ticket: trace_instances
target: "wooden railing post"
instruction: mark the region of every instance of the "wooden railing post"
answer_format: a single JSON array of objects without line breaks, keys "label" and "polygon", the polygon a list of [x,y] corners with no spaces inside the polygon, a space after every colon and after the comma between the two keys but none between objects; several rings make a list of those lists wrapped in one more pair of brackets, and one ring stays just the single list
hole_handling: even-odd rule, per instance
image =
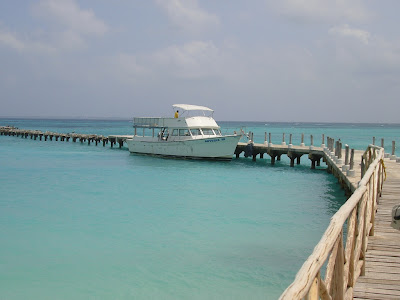
[{"label": "wooden railing post", "polygon": [[395,141],[392,141],[392,150],[390,158],[392,160],[396,160],[395,151]]},{"label": "wooden railing post", "polygon": [[311,151],[314,147],[313,143],[314,145],[313,136],[312,134],[310,137],[310,143],[311,143],[310,147]]},{"label": "wooden railing post", "polygon": [[[332,299],[350,299],[353,294],[353,289],[358,277],[365,274],[366,254],[369,236],[374,234],[375,213],[378,195],[380,191],[383,171],[382,160],[385,151],[381,148],[377,154],[372,152],[375,147],[369,147],[363,156],[366,164],[369,168],[364,170],[364,175],[354,193],[332,218],[331,222],[325,233],[312,254],[303,265],[297,274],[295,281],[284,291],[279,300]],[[347,161],[350,155],[350,168],[354,171],[354,148],[350,153],[346,144]],[[324,278],[319,274],[324,265],[326,269]],[[346,242],[343,238],[345,228],[347,228]],[[331,142],[331,138],[327,138],[328,146]]]}]

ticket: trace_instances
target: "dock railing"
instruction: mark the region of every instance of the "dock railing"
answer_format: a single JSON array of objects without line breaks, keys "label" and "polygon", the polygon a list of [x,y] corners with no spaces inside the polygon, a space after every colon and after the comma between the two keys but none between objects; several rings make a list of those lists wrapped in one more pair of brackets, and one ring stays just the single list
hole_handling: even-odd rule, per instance
[{"label": "dock railing", "polygon": [[286,300],[305,299],[309,300],[320,299],[325,300],[352,299],[354,285],[359,276],[365,274],[365,256],[369,236],[374,236],[375,215],[378,197],[381,193],[384,171],[384,149],[370,144],[363,156],[366,162],[361,181],[352,195],[333,217],[327,229],[311,255],[303,265],[297,274],[294,281],[284,292],[279,299]]}]

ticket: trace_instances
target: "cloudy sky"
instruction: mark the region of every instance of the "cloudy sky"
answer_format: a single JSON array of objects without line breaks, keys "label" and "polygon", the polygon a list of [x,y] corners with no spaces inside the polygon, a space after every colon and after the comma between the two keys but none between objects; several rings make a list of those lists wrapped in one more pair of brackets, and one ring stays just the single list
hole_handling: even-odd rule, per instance
[{"label": "cloudy sky", "polygon": [[216,120],[342,122],[385,122],[400,123],[400,20],[398,16],[400,0],[254,0],[248,1],[224,0],[22,0],[0,2],[0,116],[77,117],[106,117],[161,116],[172,115],[171,105],[175,103],[199,104],[214,108]]}]

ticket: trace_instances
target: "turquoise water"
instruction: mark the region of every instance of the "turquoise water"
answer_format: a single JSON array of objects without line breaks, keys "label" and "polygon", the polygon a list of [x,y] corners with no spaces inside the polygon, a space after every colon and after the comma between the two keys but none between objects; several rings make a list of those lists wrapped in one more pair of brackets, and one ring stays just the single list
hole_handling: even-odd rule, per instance
[{"label": "turquoise water", "polygon": [[[34,140],[0,135],[0,299],[276,299],[289,284],[326,229],[330,218],[346,199],[335,178],[325,172],[322,164],[320,169],[310,170],[308,159],[303,158],[301,165],[291,168],[286,157],[271,167],[269,158],[254,162],[244,157],[227,162],[213,162],[167,159],[129,154],[127,150],[78,143]],[[272,132],[276,143],[281,142],[283,132],[295,134],[293,143],[298,143],[302,133],[315,135],[315,145],[322,133],[341,140],[358,149],[364,149],[372,140],[372,136],[384,137],[387,144],[394,140],[399,140],[399,125],[375,125],[260,123],[220,122],[224,130],[233,130],[243,126],[255,133],[255,140],[262,143],[265,131]],[[54,131],[105,134],[132,134],[130,121],[43,120],[22,120],[0,119],[0,125],[12,125],[21,128]]]}]

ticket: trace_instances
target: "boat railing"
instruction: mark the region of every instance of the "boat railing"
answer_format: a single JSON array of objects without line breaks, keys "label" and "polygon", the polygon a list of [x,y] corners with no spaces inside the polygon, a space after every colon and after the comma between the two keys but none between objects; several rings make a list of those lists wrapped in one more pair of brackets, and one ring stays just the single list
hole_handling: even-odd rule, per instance
[{"label": "boat railing", "polygon": [[164,127],[164,124],[165,118],[161,118],[157,117],[156,118],[152,117],[135,117],[133,120],[133,125],[134,127],[145,128],[155,128]]},{"label": "boat railing", "polygon": [[322,238],[297,274],[294,281],[284,292],[279,299],[283,300],[308,299],[312,300],[321,299],[352,299],[354,285],[359,276],[365,275],[365,259],[369,236],[374,236],[375,216],[378,197],[381,193],[384,173],[384,148],[369,145],[363,156],[367,163],[358,187],[347,201],[332,218],[330,223]]}]

